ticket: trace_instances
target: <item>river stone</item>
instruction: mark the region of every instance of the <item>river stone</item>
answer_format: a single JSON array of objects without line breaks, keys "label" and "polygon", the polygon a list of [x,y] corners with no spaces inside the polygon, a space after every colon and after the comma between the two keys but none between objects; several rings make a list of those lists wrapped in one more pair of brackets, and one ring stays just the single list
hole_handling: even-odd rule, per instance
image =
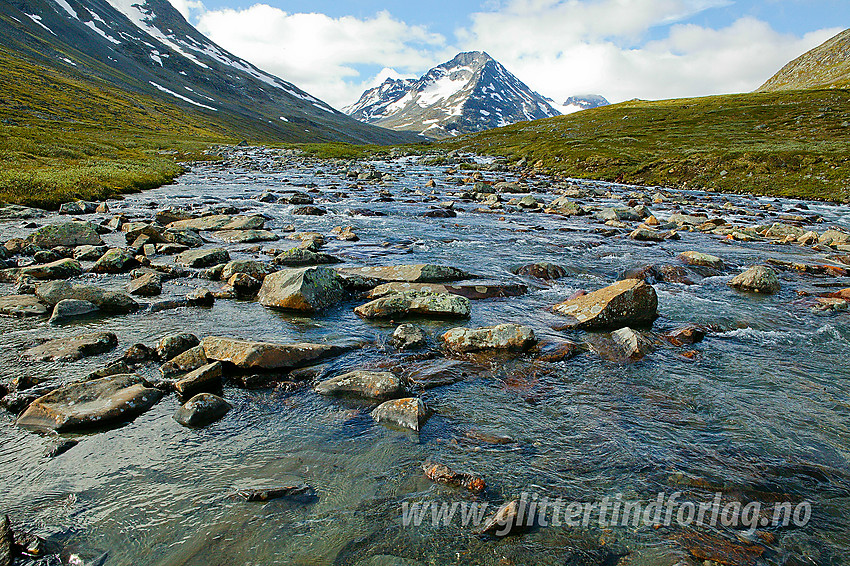
[{"label": "river stone", "polygon": [[203,239],[195,232],[187,229],[169,228],[163,233],[163,237],[167,242],[172,244],[186,246],[190,248],[194,248],[201,247],[204,243]]},{"label": "river stone", "polygon": [[224,265],[221,274],[221,279],[225,281],[229,280],[232,276],[238,273],[244,273],[260,281],[262,281],[268,274],[272,273],[276,270],[269,264],[253,260],[233,260]]},{"label": "river stone", "polygon": [[819,238],[819,243],[823,245],[834,246],[850,244],[850,234],[845,233],[834,229],[830,229],[823,232]]},{"label": "river stone", "polygon": [[52,306],[64,299],[75,299],[87,301],[95,304],[103,311],[111,313],[123,313],[134,312],[139,308],[139,304],[127,293],[112,291],[93,286],[72,284],[66,281],[54,281],[40,284],[36,287],[36,294],[42,302]]},{"label": "river stone", "polygon": [[138,263],[133,255],[124,249],[118,248],[114,248],[107,251],[94,265],[90,270],[94,273],[99,273],[104,274],[109,273],[113,274],[118,273],[122,273],[136,267]]},{"label": "river stone", "polygon": [[88,301],[75,299],[63,299],[56,304],[53,309],[52,315],[49,320],[50,325],[60,323],[72,318],[83,316],[93,313],[98,312],[99,308],[95,304]]},{"label": "river stone", "polygon": [[350,268],[337,268],[342,275],[354,275],[386,282],[397,281],[415,283],[435,283],[468,279],[473,278],[470,274],[453,267],[428,264],[412,265],[377,266]]},{"label": "river stone", "polygon": [[209,393],[200,393],[193,397],[179,408],[175,413],[173,417],[179,424],[189,427],[203,427],[222,418],[232,408],[230,404],[219,396]]},{"label": "river stone", "polygon": [[381,372],[357,370],[323,381],[316,386],[315,391],[321,395],[336,396],[342,396],[349,395],[372,399],[385,399],[400,396],[406,392],[397,376],[389,372]]},{"label": "river stone", "polygon": [[275,241],[279,239],[277,235],[270,231],[266,230],[223,230],[215,233],[215,238],[230,243],[248,243],[268,241]]},{"label": "river stone", "polygon": [[24,357],[40,361],[75,361],[84,357],[96,355],[107,352],[115,348],[118,342],[116,335],[110,332],[97,332],[84,334],[68,338],[55,339],[29,349],[24,353]]},{"label": "river stone", "polygon": [[763,266],[753,266],[732,279],[729,283],[730,286],[741,291],[747,291],[765,294],[774,294],[779,292],[780,288],[780,282],[775,272],[770,268]]},{"label": "river stone", "polygon": [[638,228],[629,234],[629,238],[636,241],[655,242],[663,242],[670,233],[659,232],[658,230],[647,228]]},{"label": "river stone", "polygon": [[611,208],[604,208],[594,216],[598,221],[638,221],[642,219],[641,215],[632,207],[613,207]]},{"label": "river stone", "polygon": [[132,280],[128,286],[128,291],[131,295],[142,296],[155,296],[162,293],[162,277],[156,273],[148,272]]},{"label": "river stone", "polygon": [[274,259],[274,264],[292,267],[297,267],[341,263],[341,260],[331,255],[300,248],[293,248],[277,255]]},{"label": "river stone", "polygon": [[369,292],[368,297],[372,299],[383,297],[389,295],[411,291],[435,293],[447,293],[461,296],[474,300],[520,296],[527,293],[528,287],[522,284],[484,283],[453,284],[425,283],[390,282],[379,285]]},{"label": "river stone", "polygon": [[163,337],[158,343],[156,347],[156,353],[160,360],[167,361],[172,359],[190,349],[199,345],[200,341],[195,335],[188,333],[180,333]]},{"label": "river stone", "polygon": [[286,269],[266,276],[258,295],[258,302],[264,306],[306,312],[314,312],[336,304],[343,300],[345,294],[341,279],[337,273],[331,269],[324,267],[304,267],[306,268]]},{"label": "river stone", "polygon": [[94,225],[88,222],[72,221],[47,225],[37,230],[27,238],[28,243],[47,249],[59,246],[74,247],[81,245],[100,245],[104,244]]},{"label": "river stone", "polygon": [[101,426],[129,420],[151,408],[162,397],[162,392],[156,389],[147,387],[143,379],[136,375],[124,374],[68,385],[55,390],[35,400],[17,420],[16,424],[26,429],[63,432],[96,426]]},{"label": "river stone", "polygon": [[201,367],[209,363],[203,346],[199,344],[180,353],[175,356],[160,367],[160,371],[164,378],[189,372]]},{"label": "river stone", "polygon": [[356,314],[367,319],[403,317],[408,316],[453,317],[464,318],[470,315],[470,302],[467,298],[452,294],[442,293],[404,292],[381,297],[354,309]]},{"label": "river stone", "polygon": [[627,359],[634,361],[640,360],[653,350],[653,346],[652,342],[639,333],[628,327],[625,327],[611,333],[611,337],[613,341],[617,346],[622,356]]},{"label": "river stone", "polygon": [[108,246],[81,245],[83,246],[77,246],[74,250],[74,259],[81,261],[96,261],[108,250]]},{"label": "river stone", "polygon": [[65,258],[47,264],[30,266],[22,268],[20,272],[20,277],[28,277],[40,280],[46,280],[67,279],[82,274],[83,269],[77,260]]},{"label": "river stone", "polygon": [[713,255],[692,251],[685,251],[678,256],[680,260],[689,265],[707,267],[718,270],[724,270],[724,261]]},{"label": "river stone", "polygon": [[514,324],[502,324],[495,326],[472,329],[463,327],[451,329],[443,335],[442,339],[448,348],[455,351],[466,352],[494,349],[518,351],[526,351],[536,344],[537,340],[532,329],[526,326]]},{"label": "river stone", "polygon": [[176,262],[181,265],[194,268],[202,268],[224,263],[228,262],[230,258],[228,251],[222,248],[214,248],[212,249],[190,250],[181,253],[176,256]]},{"label": "river stone", "polygon": [[207,359],[230,363],[243,370],[262,369],[279,369],[300,367],[340,354],[345,350],[338,346],[323,344],[297,343],[289,344],[280,344],[248,341],[212,336],[203,339],[202,347]]},{"label": "river stone", "polygon": [[571,318],[574,322],[568,323],[568,327],[579,329],[598,329],[628,325],[642,326],[649,325],[657,318],[658,298],[653,287],[638,279],[627,279],[591,293],[559,303],[553,307],[554,312]]},{"label": "river stone", "polygon": [[0,315],[20,317],[41,316],[46,315],[48,311],[48,307],[38,300],[38,298],[32,295],[8,295],[6,296],[0,296]]},{"label": "river stone", "polygon": [[15,541],[14,533],[11,527],[11,523],[8,516],[3,516],[0,520],[0,566],[12,566],[14,558],[13,550]]},{"label": "river stone", "polygon": [[174,389],[181,398],[186,398],[196,393],[203,391],[217,391],[221,389],[222,381],[222,366],[221,362],[216,361],[191,371],[174,383]]},{"label": "river stone", "polygon": [[402,324],[397,327],[389,340],[389,344],[393,347],[399,350],[408,350],[422,348],[427,344],[427,336],[423,329],[413,324]]},{"label": "river stone", "polygon": [[376,422],[385,423],[410,429],[418,432],[428,417],[428,414],[424,404],[419,398],[403,398],[387,401],[381,404],[372,411],[371,415]]},{"label": "river stone", "polygon": [[553,280],[561,278],[567,275],[567,270],[561,266],[545,262],[538,262],[511,269],[511,273],[517,275],[531,277],[544,280]]},{"label": "river stone", "polygon": [[262,229],[265,221],[262,216],[250,216],[211,215],[203,217],[180,220],[168,224],[168,229],[186,229],[196,231],[246,230],[253,229]]},{"label": "river stone", "polygon": [[585,209],[579,204],[565,196],[560,196],[551,202],[546,212],[554,212],[558,214],[569,216],[576,216],[586,214]]}]

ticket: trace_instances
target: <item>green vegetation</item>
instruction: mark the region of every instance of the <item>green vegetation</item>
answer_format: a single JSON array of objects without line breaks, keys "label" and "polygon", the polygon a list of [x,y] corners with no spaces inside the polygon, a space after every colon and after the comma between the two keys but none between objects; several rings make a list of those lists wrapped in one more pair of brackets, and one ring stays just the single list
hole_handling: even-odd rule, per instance
[{"label": "green vegetation", "polygon": [[845,30],[819,46],[809,51],[786,65],[757,90],[763,92],[783,90],[794,90],[820,88],[850,88],[850,30]]},{"label": "green vegetation", "polygon": [[670,187],[841,201],[850,199],[850,91],[835,89],[746,94],[650,102],[634,101],[549,119],[518,124],[439,143],[438,147],[471,151],[486,155],[503,156],[513,163],[522,160],[535,168],[571,177]]},{"label": "green vegetation", "polygon": [[204,157],[200,151],[214,142],[231,141],[224,133],[203,125],[196,119],[177,108],[146,97],[134,95],[98,82],[29,63],[0,48],[0,66],[3,70],[4,87],[0,93],[0,202],[5,202],[54,209],[64,202],[75,199],[94,200],[114,197],[123,193],[151,188],[170,182],[183,170],[176,162]]}]

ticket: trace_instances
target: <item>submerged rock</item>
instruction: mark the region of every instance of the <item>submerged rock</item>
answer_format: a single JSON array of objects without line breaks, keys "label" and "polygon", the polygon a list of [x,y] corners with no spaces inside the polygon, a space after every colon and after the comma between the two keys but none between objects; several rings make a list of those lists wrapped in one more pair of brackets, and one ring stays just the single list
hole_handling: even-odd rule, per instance
[{"label": "submerged rock", "polygon": [[263,502],[283,498],[289,498],[299,502],[309,503],[316,500],[316,494],[314,489],[310,485],[303,484],[301,485],[267,489],[259,489],[241,490],[236,493],[247,502]]},{"label": "submerged rock", "polygon": [[230,363],[241,369],[282,369],[298,367],[341,354],[345,349],[336,345],[303,343],[285,344],[255,342],[219,337],[210,336],[203,339],[201,346],[207,359]]},{"label": "submerged rock", "polygon": [[37,399],[28,408],[16,421],[16,425],[33,430],[54,430],[62,432],[97,426],[104,426],[129,420],[146,411],[160,399],[163,394],[159,390],[147,387],[143,379],[137,375],[125,374],[67,385]]},{"label": "submerged rock", "polygon": [[763,266],[753,266],[732,279],[729,283],[730,286],[738,290],[766,294],[774,294],[780,292],[780,282],[775,272],[770,268]]},{"label": "submerged rock", "polygon": [[30,295],[8,295],[6,296],[0,296],[0,315],[20,317],[39,316],[45,316],[48,312],[48,307],[39,300],[36,296]]},{"label": "submerged rock", "polygon": [[518,284],[486,283],[470,283],[466,284],[462,283],[452,284],[426,283],[389,282],[374,287],[369,294],[369,298],[379,298],[385,296],[409,291],[454,294],[474,300],[502,297],[509,297],[520,296],[528,292],[526,285]]},{"label": "submerged rock", "polygon": [[357,370],[323,381],[316,386],[315,391],[320,394],[331,396],[344,396],[349,395],[372,399],[385,399],[399,396],[404,394],[405,390],[397,376],[389,372],[381,372]]},{"label": "submerged rock", "polygon": [[443,293],[404,292],[386,296],[375,300],[355,308],[355,313],[362,317],[369,319],[390,318],[413,316],[463,318],[468,317],[470,313],[470,300],[458,295]]},{"label": "submerged rock", "polygon": [[258,295],[258,302],[264,306],[304,312],[314,312],[336,304],[344,298],[345,294],[341,279],[335,271],[324,267],[308,267],[295,269],[287,269],[266,276]]},{"label": "submerged rock", "polygon": [[531,277],[548,281],[558,279],[566,276],[568,272],[561,266],[545,262],[539,262],[526,265],[512,269],[511,272],[516,275]]},{"label": "submerged rock", "polygon": [[380,281],[387,282],[397,281],[415,283],[436,283],[450,281],[456,281],[473,278],[470,274],[459,269],[452,267],[428,264],[411,265],[377,266],[350,268],[337,268],[342,275],[355,275]]},{"label": "submerged rock", "polygon": [[428,418],[428,412],[423,402],[418,398],[403,398],[384,402],[372,411],[371,415],[376,422],[389,424],[418,431]]},{"label": "submerged rock", "polygon": [[484,480],[470,474],[461,472],[457,472],[444,465],[436,463],[427,463],[422,466],[426,477],[432,481],[457,487],[461,487],[469,490],[475,493],[479,493],[485,489],[486,485]]},{"label": "submerged rock", "polygon": [[651,325],[657,317],[658,298],[653,287],[638,279],[625,279],[607,287],[579,297],[565,301],[554,306],[553,310],[557,313],[571,318],[572,322],[568,323],[566,327],[581,329],[600,329],[627,325],[646,326]]},{"label": "submerged rock", "polygon": [[627,359],[634,361],[640,360],[653,350],[653,343],[639,333],[628,327],[624,327],[616,331],[611,334],[613,341],[618,347],[622,356]]},{"label": "submerged rock", "polygon": [[69,338],[62,338],[51,340],[45,343],[27,350],[23,355],[27,358],[40,361],[75,361],[84,357],[96,355],[110,351],[116,347],[118,342],[116,334],[109,332],[98,332],[79,335]]},{"label": "submerged rock", "polygon": [[191,398],[176,411],[173,417],[177,422],[184,426],[191,427],[203,427],[224,417],[232,408],[230,404],[219,396],[209,393],[200,393]]},{"label": "submerged rock", "polygon": [[449,349],[460,352],[468,352],[492,349],[519,351],[526,351],[536,344],[537,340],[532,329],[528,327],[515,324],[502,324],[497,326],[472,329],[468,328],[454,328],[445,333],[441,338]]}]

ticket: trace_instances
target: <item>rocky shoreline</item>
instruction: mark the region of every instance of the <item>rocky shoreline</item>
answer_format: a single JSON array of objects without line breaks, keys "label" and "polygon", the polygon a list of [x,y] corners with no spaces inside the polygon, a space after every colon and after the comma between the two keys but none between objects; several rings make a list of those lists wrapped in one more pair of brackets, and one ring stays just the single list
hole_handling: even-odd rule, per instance
[{"label": "rocky shoreline", "polygon": [[[850,296],[850,234],[845,225],[831,224],[801,201],[746,201],[704,194],[575,183],[454,154],[415,189],[398,187],[411,157],[376,163],[321,162],[291,152],[254,148],[223,149],[223,162],[210,169],[282,170],[331,168],[328,186],[255,191],[252,205],[157,206],[144,214],[113,213],[122,203],[68,203],[55,215],[15,206],[0,207],[1,271],[0,315],[8,317],[3,328],[36,325],[40,339],[6,358],[10,363],[62,363],[61,378],[43,378],[28,370],[0,384],[0,405],[16,416],[13,425],[44,434],[86,434],[127,424],[172,394],[179,402],[172,419],[194,430],[245,411],[229,398],[234,389],[300,391],[359,403],[374,422],[401,434],[422,433],[439,410],[439,390],[458,381],[428,371],[446,363],[482,367],[518,363],[521,372],[556,372],[581,355],[624,366],[653,358],[660,349],[681,360],[697,360],[705,354],[695,346],[714,332],[732,330],[680,316],[674,323],[656,324],[665,306],[656,285],[687,289],[720,280],[748,301],[795,294],[794,305],[810,315],[846,317]],[[530,292],[548,289],[573,273],[572,250],[557,263],[541,259],[504,267],[502,280],[458,264],[387,261],[356,226],[381,221],[385,211],[351,207],[342,215],[358,222],[308,229],[312,218],[325,218],[332,204],[338,212],[353,194],[368,194],[374,203],[388,203],[421,219],[445,224],[474,214],[498,225],[509,215],[528,219],[511,227],[518,241],[527,233],[552,231],[560,236],[574,231],[626,247],[635,254],[634,265],[613,277],[587,278],[587,285],[548,303],[546,324],[518,322],[516,312],[487,325],[469,324],[482,305],[507,305]],[[328,372],[327,364],[376,345],[359,337],[330,342],[255,339],[196,332],[189,324],[183,332],[159,335],[153,342],[126,344],[110,331],[64,331],[94,320],[152,316],[185,317],[188,311],[210,309],[225,301],[320,320],[346,309],[378,329],[387,367],[378,360],[360,367]],[[702,250],[703,238],[740,248],[772,246],[796,257],[796,261],[764,255],[763,261],[744,264]],[[436,482],[480,492],[491,480],[434,463],[425,467],[425,476]],[[726,549],[683,543],[667,560],[696,560],[695,545],[719,563],[736,541],[725,539]],[[646,249],[672,244],[694,247],[670,254],[667,261],[646,263],[640,258]],[[75,362],[94,357],[103,362],[87,375],[73,371]],[[264,206],[287,206],[284,217],[265,214]],[[506,492],[496,497],[508,510],[514,499]],[[281,488],[281,497],[313,488]],[[244,497],[249,501],[267,501],[269,493]],[[542,216],[551,219],[546,228],[532,226]],[[327,249],[344,242],[345,256]],[[778,546],[763,542],[762,551],[777,552]],[[416,379],[406,370],[419,366]]]}]

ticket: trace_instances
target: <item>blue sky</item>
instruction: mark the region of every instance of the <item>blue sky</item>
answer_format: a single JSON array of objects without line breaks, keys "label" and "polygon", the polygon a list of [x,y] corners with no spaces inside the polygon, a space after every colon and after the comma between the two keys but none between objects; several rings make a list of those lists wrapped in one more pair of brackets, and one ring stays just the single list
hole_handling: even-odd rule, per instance
[{"label": "blue sky", "polygon": [[635,97],[650,99],[741,92],[755,89],[785,63],[850,25],[850,0],[465,0],[395,3],[376,0],[359,1],[299,0],[171,0],[200,30],[227,49],[338,107],[354,102],[363,90],[388,76],[418,76],[462,50],[485,50],[538,92],[559,102],[573,94],[599,93],[615,102]]}]

